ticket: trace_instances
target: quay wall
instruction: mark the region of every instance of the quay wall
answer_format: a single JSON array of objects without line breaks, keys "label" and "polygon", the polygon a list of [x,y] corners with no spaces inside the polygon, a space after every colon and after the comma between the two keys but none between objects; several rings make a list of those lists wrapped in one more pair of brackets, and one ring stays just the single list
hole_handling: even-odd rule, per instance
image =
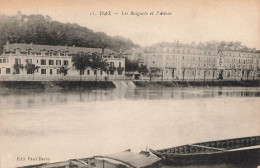
[{"label": "quay wall", "polygon": [[68,90],[87,89],[111,89],[115,88],[115,86],[112,81],[0,81],[0,89],[53,89],[57,90],[62,89]]},{"label": "quay wall", "polygon": [[198,87],[217,86],[231,86],[250,87],[259,87],[260,85],[260,80],[241,81],[226,81],[228,80],[222,81],[182,81],[144,81],[140,81],[136,80],[132,82],[138,87],[189,87],[194,86]]},{"label": "quay wall", "polygon": [[[70,90],[74,90],[89,89],[87,90],[96,89],[113,89],[117,87],[115,83],[117,83],[114,81],[0,81],[0,89],[41,89]],[[152,87],[156,88],[165,87],[198,87],[225,86],[229,86],[252,87],[260,87],[260,80],[248,81],[193,81],[151,81],[134,80],[133,83],[138,87]],[[124,80],[129,83],[129,80]]]}]

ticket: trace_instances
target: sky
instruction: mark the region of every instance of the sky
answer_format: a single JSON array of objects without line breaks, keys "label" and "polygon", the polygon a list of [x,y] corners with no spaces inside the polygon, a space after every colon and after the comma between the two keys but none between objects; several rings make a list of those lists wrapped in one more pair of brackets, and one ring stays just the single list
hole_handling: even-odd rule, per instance
[{"label": "sky", "polygon": [[[24,14],[37,14],[48,15],[54,20],[65,23],[75,23],[87,27],[95,32],[104,32],[111,36],[117,35],[125,37],[142,46],[151,45],[158,42],[173,42],[177,40],[184,43],[212,41],[239,41],[248,47],[260,49],[260,0],[130,0],[68,0],[0,0],[0,14],[13,15],[20,11]],[[131,15],[131,12],[146,12],[147,15]],[[158,11],[167,13],[167,15],[156,15]],[[104,15],[106,11],[111,11],[112,15]],[[127,13],[129,15],[122,15],[122,13]]]}]

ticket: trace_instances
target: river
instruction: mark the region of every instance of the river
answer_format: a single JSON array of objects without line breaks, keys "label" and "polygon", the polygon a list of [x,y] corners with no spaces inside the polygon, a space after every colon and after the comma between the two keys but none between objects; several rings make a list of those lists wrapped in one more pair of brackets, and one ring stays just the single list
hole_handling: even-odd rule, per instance
[{"label": "river", "polygon": [[[0,156],[1,160],[0,167],[10,167],[37,164],[42,162],[38,160],[32,161],[27,158],[44,158],[51,162],[61,161],[73,158],[82,158],[97,155],[108,154],[122,151],[130,148],[134,151],[138,152],[147,148],[158,149],[199,142],[256,135],[260,135],[260,88],[236,87],[189,87],[185,88],[151,88],[121,89],[82,91],[59,91],[37,90],[0,90]],[[23,161],[18,158],[25,158]]]}]

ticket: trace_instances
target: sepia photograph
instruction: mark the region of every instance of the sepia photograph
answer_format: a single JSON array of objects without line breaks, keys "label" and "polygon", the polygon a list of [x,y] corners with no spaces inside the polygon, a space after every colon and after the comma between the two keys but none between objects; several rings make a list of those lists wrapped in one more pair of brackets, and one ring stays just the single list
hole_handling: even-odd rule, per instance
[{"label": "sepia photograph", "polygon": [[260,0],[254,0],[0,0],[0,168],[260,168]]}]

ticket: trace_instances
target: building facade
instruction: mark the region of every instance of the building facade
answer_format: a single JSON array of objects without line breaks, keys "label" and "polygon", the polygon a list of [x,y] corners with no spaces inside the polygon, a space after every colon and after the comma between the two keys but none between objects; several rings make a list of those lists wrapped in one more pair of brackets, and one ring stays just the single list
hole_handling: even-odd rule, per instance
[{"label": "building facade", "polygon": [[147,47],[144,53],[144,57],[145,63],[153,76],[155,78],[166,80],[172,80],[176,79],[183,80],[218,80],[216,79],[225,80],[250,80],[259,79],[260,71],[260,53],[252,52],[231,51],[225,50],[221,50],[217,48],[212,50],[206,49],[201,49],[194,47]]},{"label": "building facade", "polygon": [[[118,79],[124,79],[125,75],[124,69],[125,65],[125,58],[121,57],[115,52],[109,49],[93,48],[76,47],[60,46],[38,45],[28,44],[9,44],[8,41],[4,47],[3,53],[0,57],[0,80],[58,80],[62,79],[73,80],[91,80]],[[109,64],[108,71],[97,70],[93,70],[88,67],[85,71],[81,72],[77,71],[73,65],[72,60],[73,56],[80,53],[89,54],[93,53],[97,53],[101,55],[103,60],[104,60]],[[38,67],[38,69],[34,73],[28,69],[24,68],[27,63],[31,63]],[[60,68],[63,66],[69,69],[65,75],[60,73]]]}]

